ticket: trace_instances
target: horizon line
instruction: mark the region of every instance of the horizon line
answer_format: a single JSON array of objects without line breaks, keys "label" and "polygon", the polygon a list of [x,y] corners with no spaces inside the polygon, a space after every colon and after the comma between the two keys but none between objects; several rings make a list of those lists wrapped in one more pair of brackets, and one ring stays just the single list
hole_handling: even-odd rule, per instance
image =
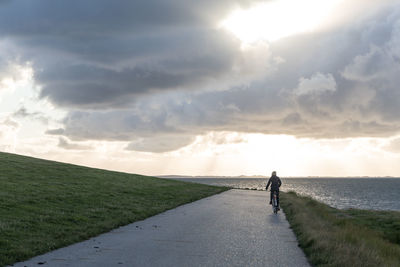
[{"label": "horizon line", "polygon": [[[235,176],[225,175],[155,175],[155,177],[164,178],[255,178],[266,179],[270,177],[271,176],[259,175],[239,175]],[[399,176],[369,176],[365,175],[361,176],[323,176],[313,175],[311,176],[279,176],[282,178],[400,178]]]}]

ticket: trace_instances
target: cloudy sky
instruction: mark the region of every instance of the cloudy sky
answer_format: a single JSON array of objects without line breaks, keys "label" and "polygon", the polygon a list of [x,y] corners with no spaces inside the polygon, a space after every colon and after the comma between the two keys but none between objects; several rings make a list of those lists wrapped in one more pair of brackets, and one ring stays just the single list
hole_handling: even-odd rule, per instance
[{"label": "cloudy sky", "polygon": [[364,175],[377,176],[400,176],[400,3],[396,0],[263,0],[228,0],[212,1],[164,0],[160,1],[92,0],[0,0],[0,150],[43,158],[108,169],[151,175],[177,174],[186,175],[238,175],[269,174],[273,169],[283,176],[325,175],[344,176]]}]

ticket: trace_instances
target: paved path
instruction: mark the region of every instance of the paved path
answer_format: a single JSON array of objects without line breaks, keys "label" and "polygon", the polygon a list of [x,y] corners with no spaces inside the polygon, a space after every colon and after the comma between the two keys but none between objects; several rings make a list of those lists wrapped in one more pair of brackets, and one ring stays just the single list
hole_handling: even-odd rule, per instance
[{"label": "paved path", "polygon": [[300,249],[283,213],[273,214],[271,208],[267,203],[268,193],[259,191],[231,190],[226,192],[185,205],[144,220],[117,229],[89,240],[36,257],[26,262],[19,263],[14,266],[120,266],[309,266],[303,253]]}]

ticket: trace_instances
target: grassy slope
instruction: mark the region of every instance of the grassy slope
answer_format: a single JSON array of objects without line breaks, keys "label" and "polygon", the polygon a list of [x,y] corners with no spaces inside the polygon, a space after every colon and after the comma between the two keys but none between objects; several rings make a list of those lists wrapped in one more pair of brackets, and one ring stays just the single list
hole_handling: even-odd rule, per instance
[{"label": "grassy slope", "polygon": [[0,266],[29,258],[33,256],[89,238],[123,225],[151,216],[179,205],[221,192],[228,188],[215,187],[115,172],[101,170],[4,153],[0,153]]},{"label": "grassy slope", "polygon": [[281,198],[281,204],[302,248],[313,266],[400,266],[400,212],[392,211],[372,211],[352,209],[346,210],[338,210],[316,201],[308,197],[302,197],[298,196],[294,193],[282,193]]}]

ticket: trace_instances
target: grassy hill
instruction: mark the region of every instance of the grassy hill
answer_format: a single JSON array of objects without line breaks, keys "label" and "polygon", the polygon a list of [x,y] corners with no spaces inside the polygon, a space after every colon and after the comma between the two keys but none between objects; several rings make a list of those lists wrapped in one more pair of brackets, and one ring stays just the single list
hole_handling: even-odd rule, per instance
[{"label": "grassy hill", "polygon": [[223,191],[228,188],[216,187],[124,173],[101,170],[0,152],[0,266],[24,260],[39,254],[80,241],[87,239],[110,230],[148,217],[183,204],[197,200]]}]

